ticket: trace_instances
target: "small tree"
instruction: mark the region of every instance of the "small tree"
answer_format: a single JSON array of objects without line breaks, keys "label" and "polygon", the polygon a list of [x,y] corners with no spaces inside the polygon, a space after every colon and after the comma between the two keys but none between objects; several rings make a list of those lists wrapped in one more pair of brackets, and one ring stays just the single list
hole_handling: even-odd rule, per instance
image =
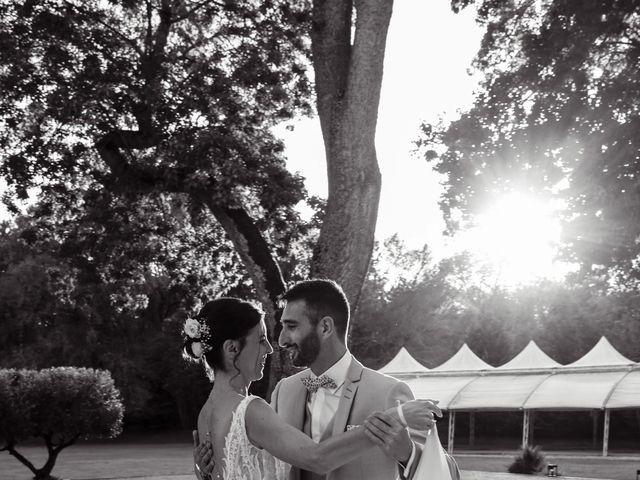
[{"label": "small tree", "polygon": [[513,463],[509,466],[508,470],[510,473],[527,474],[532,474],[540,472],[544,466],[545,458],[539,446],[525,446],[515,458]]},{"label": "small tree", "polygon": [[[78,438],[101,437],[112,438],[120,434],[122,429],[123,407],[119,392],[115,386],[109,371],[70,367],[58,367],[41,370],[0,370],[0,451],[6,450],[31,470],[36,480],[53,479],[51,472],[61,450],[75,443]],[[15,448],[18,443],[31,437],[43,437],[48,451],[48,459],[41,468],[37,468]]]}]

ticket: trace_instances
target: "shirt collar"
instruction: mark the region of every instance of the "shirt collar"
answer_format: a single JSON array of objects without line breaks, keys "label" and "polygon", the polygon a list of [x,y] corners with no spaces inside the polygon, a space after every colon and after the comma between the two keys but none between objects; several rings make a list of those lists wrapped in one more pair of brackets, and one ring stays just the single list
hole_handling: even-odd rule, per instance
[{"label": "shirt collar", "polygon": [[[341,387],[344,382],[345,382],[350,365],[353,357],[352,357],[351,353],[347,350],[341,358],[321,375],[326,375],[333,379],[337,386],[337,387],[334,391]],[[310,376],[315,377],[312,371]]]}]

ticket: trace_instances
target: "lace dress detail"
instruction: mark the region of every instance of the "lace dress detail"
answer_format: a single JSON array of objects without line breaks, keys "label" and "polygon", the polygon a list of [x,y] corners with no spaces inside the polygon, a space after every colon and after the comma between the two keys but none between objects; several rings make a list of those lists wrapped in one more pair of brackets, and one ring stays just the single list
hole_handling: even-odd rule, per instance
[{"label": "lace dress detail", "polygon": [[249,395],[241,401],[234,412],[229,431],[225,439],[223,473],[223,480],[288,480],[290,465],[274,457],[266,451],[259,449],[252,445],[246,432],[245,417],[247,407],[252,400],[260,397]]}]

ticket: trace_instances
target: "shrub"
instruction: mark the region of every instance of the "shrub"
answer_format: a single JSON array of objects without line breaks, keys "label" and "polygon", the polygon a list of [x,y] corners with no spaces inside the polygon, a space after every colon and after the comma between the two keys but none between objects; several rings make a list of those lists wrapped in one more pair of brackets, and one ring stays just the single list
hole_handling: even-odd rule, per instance
[{"label": "shrub", "polygon": [[[120,434],[122,429],[123,407],[120,395],[108,371],[69,367],[60,367],[41,370],[0,370],[0,451],[6,450],[31,470],[37,480],[52,479],[51,472],[61,450],[73,444],[80,438],[112,438]],[[48,450],[48,459],[41,468],[37,468],[14,448],[18,443],[32,437],[42,437]]]},{"label": "shrub", "polygon": [[531,474],[540,472],[544,468],[545,458],[539,446],[530,447],[530,445],[522,448],[519,454],[515,458],[512,464],[508,468],[508,472],[512,473],[527,474]]}]

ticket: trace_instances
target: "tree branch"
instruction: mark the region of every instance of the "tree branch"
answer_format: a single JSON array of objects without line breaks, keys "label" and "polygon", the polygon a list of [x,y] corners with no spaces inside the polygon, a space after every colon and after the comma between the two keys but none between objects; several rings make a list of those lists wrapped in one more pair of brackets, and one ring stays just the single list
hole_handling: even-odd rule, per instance
[{"label": "tree branch", "polygon": [[38,472],[37,471],[36,467],[27,459],[16,450],[15,451],[14,445],[10,445],[7,449],[11,455],[12,455],[27,467],[34,475]]},{"label": "tree branch", "polygon": [[176,17],[172,21],[172,23],[177,23],[189,17],[198,10],[208,4],[215,4],[224,9],[225,4],[214,0],[203,0],[184,14]]},{"label": "tree branch", "polygon": [[[123,34],[115,28],[107,23],[101,20],[97,16],[94,18],[90,18],[91,21],[94,21],[100,24],[120,38],[127,44],[134,49],[134,51],[141,57],[145,56],[143,51],[142,51],[134,40],[130,39]],[[64,0],[65,4],[72,9],[76,9],[79,13],[83,14],[88,17],[90,17],[90,13],[88,11],[77,5],[72,4],[68,0]]]},{"label": "tree branch", "polygon": [[53,449],[53,453],[57,454],[62,450],[67,447],[72,445],[76,442],[79,437],[79,435],[70,438],[69,440],[65,441],[62,439],[59,444],[55,445]]},{"label": "tree branch", "polygon": [[331,130],[332,120],[340,115],[340,103],[344,96],[347,86],[351,46],[351,18],[353,10],[352,0],[313,0],[313,19],[311,35],[312,41],[312,57],[314,69],[317,104],[325,146],[328,156],[330,151],[333,134]]},{"label": "tree branch", "polygon": [[[356,9],[357,15],[354,42],[351,59],[347,90],[347,108],[351,111],[347,114],[350,119],[358,121],[357,125],[353,125],[354,133],[360,133],[354,139],[364,141],[373,145],[377,121],[383,71],[383,66],[387,33],[392,11],[393,2],[389,0],[356,0]],[[357,115],[351,112],[357,109]],[[365,84],[368,88],[362,88]]]}]

